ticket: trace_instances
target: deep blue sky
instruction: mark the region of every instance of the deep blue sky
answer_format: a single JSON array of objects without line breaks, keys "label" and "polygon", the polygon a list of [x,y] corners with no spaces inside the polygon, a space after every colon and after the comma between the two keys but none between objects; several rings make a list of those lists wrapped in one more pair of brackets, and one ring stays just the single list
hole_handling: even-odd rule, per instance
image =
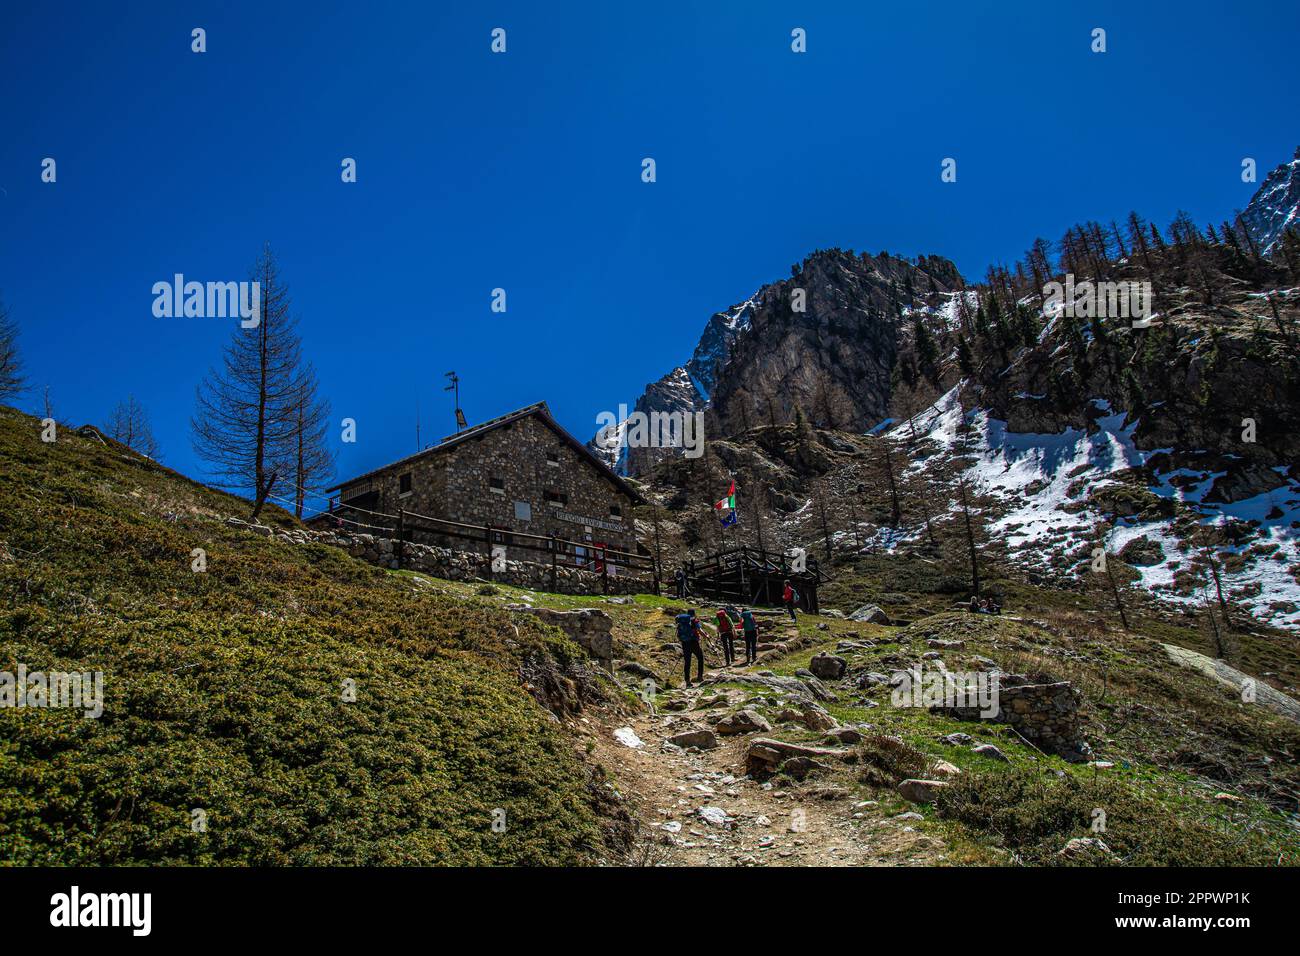
[{"label": "deep blue sky", "polygon": [[[61,420],[98,422],[129,392],[149,408],[166,464],[200,477],[187,432],[195,385],[233,331],[229,319],[154,319],[150,286],[179,272],[198,280],[240,280],[266,239],[275,247],[334,416],[359,421],[359,443],[342,447],[339,472],[348,476],[412,451],[417,398],[427,440],[455,430],[441,373],[456,368],[471,422],[544,398],[575,435],[590,437],[597,413],[635,399],[644,385],[687,358],[709,314],[744,298],[818,246],[948,255],[971,278],[1079,219],[1120,217],[1132,207],[1163,224],[1181,207],[1215,223],[1246,203],[1256,187],[1240,182],[1240,159],[1255,156],[1262,177],[1300,143],[1295,101],[1300,4],[1078,3],[466,3],[260,3],[4,3],[0,18],[0,293],[22,328],[33,410],[47,383]],[[1108,53],[1089,52],[1092,27],[1108,29]],[[358,159],[359,183],[340,182],[342,157]],[[958,183],[940,183],[940,160],[958,159]],[[791,28],[807,29],[808,53],[790,52]],[[492,55],[489,32],[508,30],[508,53]],[[207,29],[208,52],[190,53],[192,27]],[[639,181],[644,156],[658,160],[658,183]],[[58,183],[40,183],[40,161],[57,159]],[[507,289],[509,312],[490,312],[490,291]]]}]

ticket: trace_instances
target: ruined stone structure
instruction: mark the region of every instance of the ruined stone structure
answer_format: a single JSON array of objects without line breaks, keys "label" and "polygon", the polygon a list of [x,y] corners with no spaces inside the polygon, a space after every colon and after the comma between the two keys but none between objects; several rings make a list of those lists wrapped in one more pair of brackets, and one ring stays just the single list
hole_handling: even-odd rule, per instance
[{"label": "ruined stone structure", "polygon": [[[1085,759],[1089,751],[1083,739],[1079,711],[1082,699],[1077,689],[1065,681],[1045,682],[1020,675],[1000,674],[999,679],[999,709],[992,719],[997,722],[1009,724],[1026,738],[1048,753],[1054,753],[1073,761]],[[932,708],[963,719],[979,720],[981,716],[978,706],[961,708]]]},{"label": "ruined stone structure", "polygon": [[643,500],[638,493],[557,423],[543,401],[444,438],[439,444],[336,486],[330,514],[312,523],[325,528],[332,518],[352,530],[365,531],[372,524],[393,533],[393,518],[404,512],[412,516],[404,526],[406,540],[439,545],[462,551],[487,553],[488,547],[470,537],[455,538],[433,533],[416,516],[497,530],[510,560],[543,561],[550,560],[519,548],[512,554],[510,532],[569,540],[577,544],[560,550],[559,564],[586,568],[603,548],[635,553],[638,549],[631,508]]}]

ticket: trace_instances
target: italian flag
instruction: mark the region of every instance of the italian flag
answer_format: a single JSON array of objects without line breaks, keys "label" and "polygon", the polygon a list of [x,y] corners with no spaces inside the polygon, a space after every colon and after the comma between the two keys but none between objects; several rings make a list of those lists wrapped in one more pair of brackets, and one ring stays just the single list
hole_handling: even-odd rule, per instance
[{"label": "italian flag", "polygon": [[719,511],[730,510],[735,510],[736,506],[735,491],[735,484],[733,479],[730,485],[728,495],[723,499],[716,503],[714,507]]}]

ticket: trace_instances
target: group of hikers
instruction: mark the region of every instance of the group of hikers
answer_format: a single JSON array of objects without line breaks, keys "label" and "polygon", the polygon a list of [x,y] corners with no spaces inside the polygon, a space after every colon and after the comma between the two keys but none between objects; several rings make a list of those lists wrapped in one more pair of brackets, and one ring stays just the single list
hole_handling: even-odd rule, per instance
[{"label": "group of hikers", "polygon": [[972,595],[969,604],[969,611],[975,613],[1000,615],[1002,608],[1000,604],[996,602],[991,598],[985,598],[981,599],[978,595]]},{"label": "group of hikers", "polygon": [[[735,663],[734,640],[737,628],[742,631],[745,650],[745,665],[754,664],[757,659],[758,626],[751,609],[728,605],[718,609],[716,615],[718,636],[722,645],[725,667],[732,667]],[[697,683],[703,683],[704,671],[703,641],[709,629],[698,617],[693,608],[676,616],[677,635],[682,648],[685,686],[690,687],[691,660],[695,659],[697,666]]]},{"label": "group of hikers", "polygon": [[[799,592],[794,588],[789,579],[784,579],[782,593],[782,603],[792,620],[797,619],[796,610],[801,600]],[[674,575],[675,597],[679,600],[685,600],[688,596],[688,578],[684,569],[679,568]]]}]

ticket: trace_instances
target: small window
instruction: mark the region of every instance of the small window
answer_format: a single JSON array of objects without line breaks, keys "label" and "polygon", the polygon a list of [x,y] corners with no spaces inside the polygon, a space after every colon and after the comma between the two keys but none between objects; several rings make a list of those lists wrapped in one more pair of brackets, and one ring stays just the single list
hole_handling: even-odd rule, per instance
[{"label": "small window", "polygon": [[548,465],[558,467],[560,464],[560,460],[558,451],[550,451],[546,453],[546,460]]},{"label": "small window", "polygon": [[621,506],[616,504],[610,506],[609,511],[610,516],[615,517],[621,517],[622,515]]},{"label": "small window", "polygon": [[499,477],[490,477],[489,482],[489,490],[493,493],[500,494],[504,494],[505,490],[505,486],[504,479]]},{"label": "small window", "polygon": [[545,492],[545,497],[548,505],[555,506],[562,506],[567,505],[567,495],[557,491],[549,490]]},{"label": "small window", "polygon": [[412,477],[411,473],[405,473],[399,476],[399,494],[409,494],[412,490]]},{"label": "small window", "polygon": [[531,503],[524,501],[514,501],[515,519],[522,521],[531,521],[532,516],[531,511]]}]

